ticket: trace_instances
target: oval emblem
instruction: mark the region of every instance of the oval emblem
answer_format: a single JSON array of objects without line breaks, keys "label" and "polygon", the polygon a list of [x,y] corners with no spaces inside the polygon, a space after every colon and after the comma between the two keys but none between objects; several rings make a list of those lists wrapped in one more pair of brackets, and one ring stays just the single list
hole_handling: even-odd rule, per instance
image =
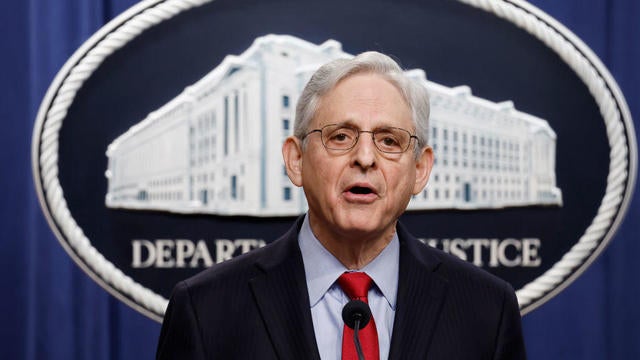
[{"label": "oval emblem", "polygon": [[371,49],[396,56],[409,75],[429,89],[432,105],[430,141],[437,159],[428,187],[413,198],[401,221],[425,243],[460,257],[510,282],[516,290],[522,313],[528,313],[555,295],[584,271],[610,241],[626,211],[635,182],[637,145],[629,112],[619,88],[603,65],[581,41],[538,9],[526,4],[495,1],[367,2],[367,16],[360,14],[363,2],[340,3],[339,12],[326,4],[276,3],[245,6],[231,1],[144,1],[106,25],[77,50],[60,71],[43,100],[34,130],[33,163],[35,183],[44,213],[64,248],[82,269],[113,295],[151,318],[161,321],[173,284],[210,266],[278,239],[307,208],[303,192],[288,181],[279,152],[283,139],[292,134],[295,104],[306,81],[319,65],[335,58],[346,57]]}]

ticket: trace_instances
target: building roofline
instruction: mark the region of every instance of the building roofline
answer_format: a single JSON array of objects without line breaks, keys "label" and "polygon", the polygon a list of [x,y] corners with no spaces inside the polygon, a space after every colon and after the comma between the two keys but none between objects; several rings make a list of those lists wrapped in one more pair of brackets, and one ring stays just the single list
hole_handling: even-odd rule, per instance
[{"label": "building roofline", "polygon": [[471,88],[466,85],[462,85],[454,87],[449,87],[433,82],[427,80],[427,90],[434,89],[440,92],[453,97],[461,98],[471,103],[488,109],[497,113],[505,113],[517,116],[520,119],[525,121],[529,126],[537,131],[541,130],[546,132],[554,139],[556,139],[556,134],[547,121],[539,117],[517,110],[512,100],[508,100],[500,102],[495,102],[473,95]]}]

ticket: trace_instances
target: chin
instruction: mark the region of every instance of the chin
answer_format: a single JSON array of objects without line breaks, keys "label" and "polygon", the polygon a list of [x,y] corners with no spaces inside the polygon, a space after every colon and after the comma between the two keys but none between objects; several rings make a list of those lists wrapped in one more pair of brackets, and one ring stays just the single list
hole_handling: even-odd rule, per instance
[{"label": "chin", "polygon": [[370,212],[351,211],[343,216],[339,222],[344,231],[355,233],[371,234],[383,230],[387,227],[388,219],[381,218]]}]

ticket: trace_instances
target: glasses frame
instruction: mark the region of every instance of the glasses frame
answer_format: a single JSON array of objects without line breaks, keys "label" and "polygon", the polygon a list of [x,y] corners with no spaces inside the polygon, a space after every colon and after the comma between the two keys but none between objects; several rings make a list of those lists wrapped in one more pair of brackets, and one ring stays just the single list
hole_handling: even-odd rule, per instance
[{"label": "glasses frame", "polygon": [[[335,124],[328,124],[320,128],[312,130],[306,133],[302,139],[303,140],[313,133],[319,132],[321,136],[321,142],[326,149],[332,151],[342,151],[347,152],[354,148],[358,143],[361,133],[370,133],[372,141],[376,149],[381,152],[387,154],[400,154],[404,153],[411,147],[412,139],[418,140],[418,137],[407,130],[402,128],[389,126],[378,129],[372,130],[361,130],[356,127],[334,123]],[[375,134],[388,129],[393,129],[400,130],[406,132],[409,136],[409,140],[406,147],[402,151],[396,152],[388,151],[380,149],[377,144],[375,140]],[[340,126],[344,128],[348,128],[354,130],[356,133],[355,141],[353,143],[350,147],[343,149],[339,149],[328,147],[325,143],[324,137],[322,136],[322,132],[327,128],[333,126]]]}]

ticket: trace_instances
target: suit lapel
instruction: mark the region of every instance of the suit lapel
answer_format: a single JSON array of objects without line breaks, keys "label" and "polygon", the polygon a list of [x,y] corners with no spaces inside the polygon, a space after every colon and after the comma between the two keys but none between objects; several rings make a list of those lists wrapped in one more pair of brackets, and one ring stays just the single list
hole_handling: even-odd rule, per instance
[{"label": "suit lapel", "polygon": [[258,259],[256,266],[262,270],[261,274],[250,281],[250,285],[263,320],[279,359],[320,359],[314,335],[303,264],[297,241],[298,226],[294,226],[285,236],[272,245],[272,251],[268,253],[269,257]]},{"label": "suit lapel", "polygon": [[399,224],[397,230],[401,242],[400,255],[400,262],[397,306],[390,348],[390,359],[422,358],[426,355],[440,315],[442,305],[446,295],[447,281],[433,273],[439,263],[439,259],[425,249],[421,249],[422,245]]}]

